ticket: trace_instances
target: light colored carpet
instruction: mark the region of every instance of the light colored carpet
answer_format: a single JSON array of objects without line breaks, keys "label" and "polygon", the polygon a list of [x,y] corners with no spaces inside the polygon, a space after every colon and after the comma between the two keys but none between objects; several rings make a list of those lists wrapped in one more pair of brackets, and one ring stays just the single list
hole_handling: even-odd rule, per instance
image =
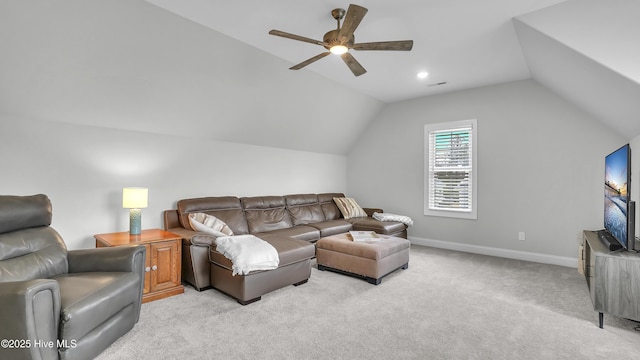
[{"label": "light colored carpet", "polygon": [[584,277],[575,269],[417,246],[412,246],[409,269],[398,271],[384,278],[380,285],[374,286],[362,280],[335,273],[318,271],[314,266],[309,283],[297,287],[289,286],[263,296],[261,301],[243,307],[215,290],[198,292],[187,286],[185,294],[143,304],[141,318],[136,327],[102,353],[98,359],[413,359],[637,359],[640,355],[640,332],[633,330],[638,323],[605,315],[605,329],[598,328],[598,314],[593,311]]}]

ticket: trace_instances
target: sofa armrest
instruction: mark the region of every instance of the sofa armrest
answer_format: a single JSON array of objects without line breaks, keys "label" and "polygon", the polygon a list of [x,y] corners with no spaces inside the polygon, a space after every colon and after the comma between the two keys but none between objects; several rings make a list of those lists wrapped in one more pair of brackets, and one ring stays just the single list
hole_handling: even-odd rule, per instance
[{"label": "sofa armrest", "polygon": [[179,214],[177,210],[165,210],[163,213],[164,226],[164,230],[168,231],[168,229],[174,228],[181,227],[181,225],[179,219]]},{"label": "sofa armrest", "polygon": [[206,234],[202,232],[197,232],[180,227],[178,228],[172,228],[167,231],[169,231],[176,234],[181,236],[183,239],[183,243],[187,243],[189,245],[203,246],[207,247],[212,245],[216,246],[215,241],[216,237],[212,235]]},{"label": "sofa armrest", "polygon": [[191,244],[201,246],[212,246],[215,248],[217,245],[215,241],[217,239],[215,236],[203,233],[198,233],[192,237],[191,240]]},{"label": "sofa armrest", "polygon": [[145,247],[141,245],[134,245],[132,246],[124,246],[88,249],[74,250],[68,251],[68,255],[69,273],[92,272],[98,271],[113,272],[138,272],[143,275],[146,254]]},{"label": "sofa armrest", "polygon": [[370,217],[372,217],[373,213],[378,212],[378,213],[382,213],[383,211],[383,209],[379,208],[363,208],[363,209],[367,214]]},{"label": "sofa armrest", "polygon": [[183,228],[184,227],[176,227],[174,228],[170,228],[165,231],[168,231],[174,233],[181,236],[185,241],[190,242],[192,237],[198,233],[195,231]]},{"label": "sofa armrest", "polygon": [[[21,358],[46,359],[58,359],[57,346],[58,327],[60,319],[60,292],[58,284],[55,280],[42,279],[25,281],[7,282],[0,283],[0,319],[2,319],[2,326],[0,326],[0,339],[12,341],[0,348],[3,357],[14,359]],[[54,344],[47,348],[48,344]]]}]

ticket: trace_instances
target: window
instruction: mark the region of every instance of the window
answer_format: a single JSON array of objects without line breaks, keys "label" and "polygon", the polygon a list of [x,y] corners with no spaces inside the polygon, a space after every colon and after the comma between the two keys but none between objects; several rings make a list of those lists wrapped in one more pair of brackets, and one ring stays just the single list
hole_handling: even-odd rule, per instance
[{"label": "window", "polygon": [[477,120],[469,120],[425,125],[425,195],[424,214],[428,215],[472,219],[477,219],[477,183],[476,179],[477,153]]}]

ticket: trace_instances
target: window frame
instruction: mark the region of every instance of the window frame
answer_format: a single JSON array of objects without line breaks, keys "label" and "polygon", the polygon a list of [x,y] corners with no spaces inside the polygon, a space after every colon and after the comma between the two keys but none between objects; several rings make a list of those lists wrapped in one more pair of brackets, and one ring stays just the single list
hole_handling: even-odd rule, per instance
[{"label": "window frame", "polygon": [[[478,175],[477,168],[478,160],[477,143],[478,131],[476,118],[467,120],[454,121],[438,123],[424,124],[424,131],[424,215],[465,219],[477,219],[477,183]],[[471,200],[470,209],[466,210],[450,209],[433,209],[429,207],[431,190],[430,177],[430,155],[431,151],[430,136],[432,132],[449,131],[471,127],[470,133],[471,149],[471,167],[469,179],[471,191]]]}]

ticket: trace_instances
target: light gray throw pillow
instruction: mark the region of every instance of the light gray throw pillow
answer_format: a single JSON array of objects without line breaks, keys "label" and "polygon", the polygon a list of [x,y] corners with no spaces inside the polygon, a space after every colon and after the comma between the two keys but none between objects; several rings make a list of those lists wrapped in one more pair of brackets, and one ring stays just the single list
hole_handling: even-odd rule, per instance
[{"label": "light gray throw pillow", "polygon": [[203,213],[190,213],[189,216],[189,221],[192,227],[197,231],[202,232],[213,235],[217,237],[226,236],[233,236],[233,231],[228,227],[226,223],[216,217],[215,216]]}]

